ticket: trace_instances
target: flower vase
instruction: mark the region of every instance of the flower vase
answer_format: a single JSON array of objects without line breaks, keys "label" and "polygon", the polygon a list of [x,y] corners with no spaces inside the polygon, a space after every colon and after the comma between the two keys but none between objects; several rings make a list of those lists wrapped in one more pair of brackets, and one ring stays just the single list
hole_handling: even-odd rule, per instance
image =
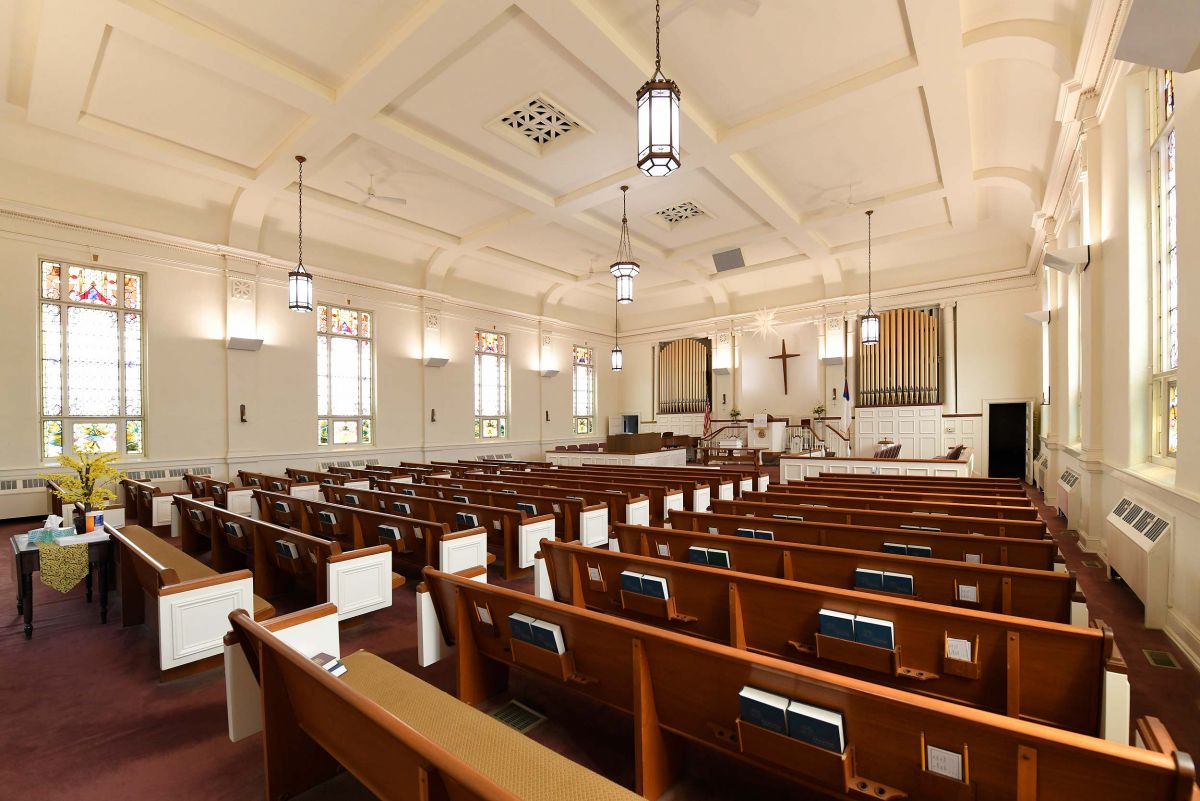
[{"label": "flower vase", "polygon": [[82,535],[86,533],[87,519],[87,515],[91,510],[91,505],[85,503],[82,514],[76,508],[76,515],[73,521],[77,534]]}]

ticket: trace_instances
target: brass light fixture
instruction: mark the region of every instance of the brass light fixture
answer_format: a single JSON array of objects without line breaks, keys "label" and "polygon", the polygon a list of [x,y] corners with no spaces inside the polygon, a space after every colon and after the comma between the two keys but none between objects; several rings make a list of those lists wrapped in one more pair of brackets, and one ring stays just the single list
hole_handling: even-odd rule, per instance
[{"label": "brass light fixture", "polygon": [[298,262],[296,268],[288,273],[289,309],[299,312],[313,312],[313,281],[312,276],[305,268],[303,264],[303,166],[306,160],[304,156],[298,154],[295,158],[298,164],[299,177],[298,182]]},{"label": "brass light fixture", "polygon": [[866,313],[860,317],[860,344],[864,346],[877,345],[880,339],[880,318],[874,311],[872,306],[871,261],[871,221],[873,210],[866,210],[868,229],[868,308]]},{"label": "brass light fixture", "polygon": [[668,175],[680,167],[679,124],[680,89],[676,83],[662,74],[661,67],[660,32],[661,26],[660,2],[656,2],[655,39],[656,58],[654,75],[637,91],[636,98],[638,121],[638,167],[646,176],[659,177]]},{"label": "brass light fixture", "polygon": [[610,273],[616,278],[616,299],[619,304],[633,303],[633,278],[640,273],[640,265],[633,260],[629,232],[625,199],[629,186],[621,186],[623,211],[619,244],[616,259],[610,266]]}]

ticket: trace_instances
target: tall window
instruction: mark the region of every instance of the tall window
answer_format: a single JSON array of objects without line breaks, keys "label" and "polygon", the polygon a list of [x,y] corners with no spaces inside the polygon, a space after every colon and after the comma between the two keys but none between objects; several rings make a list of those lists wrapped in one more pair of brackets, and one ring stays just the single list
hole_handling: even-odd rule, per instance
[{"label": "tall window", "polygon": [[372,444],[373,440],[373,396],[372,319],[368,312],[319,304],[317,308],[317,371],[318,445]]},{"label": "tall window", "polygon": [[1154,455],[1175,457],[1178,449],[1178,319],[1179,315],[1178,290],[1176,173],[1176,135],[1173,116],[1175,105],[1173,74],[1170,70],[1151,70],[1154,113],[1151,128],[1152,137],[1151,154],[1153,188],[1153,233],[1155,321],[1152,393],[1154,412]]},{"label": "tall window", "polygon": [[474,433],[476,438],[492,439],[507,437],[508,385],[507,339],[505,334],[476,330],[475,335],[474,364],[475,390],[475,412]]},{"label": "tall window", "polygon": [[122,451],[128,454],[144,455],[143,354],[143,308],[145,276],[102,267],[86,267],[44,260],[40,265],[41,407],[42,458],[51,459],[65,453]]},{"label": "tall window", "polygon": [[595,397],[594,353],[591,347],[573,346],[573,424],[575,434],[592,434],[594,429]]}]

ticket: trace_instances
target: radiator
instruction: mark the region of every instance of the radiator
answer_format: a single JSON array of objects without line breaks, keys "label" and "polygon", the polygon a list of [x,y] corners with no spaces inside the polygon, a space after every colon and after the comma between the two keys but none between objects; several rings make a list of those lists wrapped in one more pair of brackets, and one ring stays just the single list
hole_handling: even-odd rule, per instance
[{"label": "radiator", "polygon": [[1081,500],[1078,483],[1081,475],[1068,468],[1063,471],[1058,480],[1058,492],[1056,502],[1059,514],[1065,517],[1069,523],[1073,520],[1078,521],[1081,508]]},{"label": "radiator", "polygon": [[1144,605],[1146,628],[1164,628],[1167,614],[1172,524],[1169,519],[1128,497],[1123,497],[1107,516],[1105,525],[1109,568],[1117,572]]}]

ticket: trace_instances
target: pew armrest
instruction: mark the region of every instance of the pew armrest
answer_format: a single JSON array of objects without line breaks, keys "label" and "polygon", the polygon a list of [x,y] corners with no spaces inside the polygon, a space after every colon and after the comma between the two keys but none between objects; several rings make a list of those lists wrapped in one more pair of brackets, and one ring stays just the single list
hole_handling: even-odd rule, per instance
[{"label": "pew armrest", "polygon": [[[224,654],[228,734],[231,741],[237,742],[261,730],[262,724],[259,687],[241,646],[233,637],[225,637]],[[275,618],[263,624],[285,643],[308,658],[323,652],[336,657],[341,657],[337,607],[327,603]]]},{"label": "pew armrest", "polygon": [[257,506],[254,502],[253,488],[231,488],[226,493],[226,507],[227,511],[245,516],[257,517]]},{"label": "pew armrest", "polygon": [[578,537],[581,543],[590,547],[601,547],[607,545],[609,526],[609,507],[605,504],[598,504],[593,506],[586,506],[581,510]]},{"label": "pew armrest", "polygon": [[166,585],[158,593],[158,634],[160,667],[163,671],[222,653],[224,634],[230,630],[229,614],[236,609],[254,610],[253,578],[249,569]]},{"label": "pew armrest", "polygon": [[377,545],[366,548],[343,552],[330,557],[326,565],[327,575],[327,600],[337,607],[340,621],[391,606],[393,588],[391,550],[387,545]]},{"label": "pew armrest", "polygon": [[518,527],[518,544],[517,567],[524,569],[533,567],[535,554],[539,551],[541,539],[556,539],[555,517],[551,514],[528,518]]},{"label": "pew armrest", "polygon": [[[173,516],[175,495],[154,495],[151,500],[151,518],[150,525],[155,527],[160,526],[171,526]],[[179,498],[192,499],[191,493],[178,493]]]},{"label": "pew armrest", "polygon": [[644,496],[639,496],[630,500],[626,508],[626,523],[633,525],[650,526],[649,503],[649,499]]},{"label": "pew armrest", "polygon": [[488,559],[487,544],[487,531],[482,526],[441,536],[438,546],[438,569],[453,573],[476,567],[486,567]]}]

